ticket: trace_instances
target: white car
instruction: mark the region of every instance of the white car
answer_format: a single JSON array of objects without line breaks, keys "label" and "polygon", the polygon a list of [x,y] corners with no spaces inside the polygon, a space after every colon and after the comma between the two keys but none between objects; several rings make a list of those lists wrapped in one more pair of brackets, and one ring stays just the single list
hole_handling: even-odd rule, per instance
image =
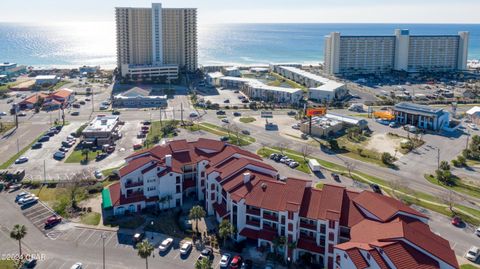
[{"label": "white car", "polygon": [[473,130],[478,130],[478,129],[477,125],[476,125],[472,123],[468,124],[468,127],[472,129]]},{"label": "white car", "polygon": [[21,156],[21,157],[15,160],[15,164],[19,164],[24,163],[28,161],[28,158],[24,156]]},{"label": "white car", "polygon": [[225,118],[221,120],[223,121],[221,122],[225,123],[229,123],[229,120]]},{"label": "white car", "polygon": [[464,257],[473,262],[475,262],[477,260],[480,255],[480,249],[477,247],[472,246],[467,252]]},{"label": "white car", "polygon": [[192,242],[190,241],[188,241],[183,243],[180,249],[180,253],[183,255],[186,255],[192,248]]},{"label": "white car", "polygon": [[478,227],[475,232],[475,235],[480,236],[480,227]]},{"label": "white car", "polygon": [[230,261],[231,257],[231,255],[227,253],[224,253],[221,258],[220,262],[219,263],[220,268],[226,268],[228,265]]},{"label": "white car", "polygon": [[301,127],[297,124],[295,124],[291,126],[293,129],[299,130],[300,128]]},{"label": "white car", "polygon": [[169,249],[173,242],[173,239],[172,238],[168,238],[164,240],[163,240],[159,247],[159,251],[162,252],[163,252]]},{"label": "white car", "polygon": [[83,264],[79,262],[75,263],[74,265],[72,265],[70,269],[81,269],[83,268]]},{"label": "white car", "polygon": [[8,114],[5,112],[0,112],[0,116],[6,116]]},{"label": "white car", "polygon": [[96,179],[100,179],[103,178],[103,173],[100,171],[96,170],[94,173],[94,175]]}]

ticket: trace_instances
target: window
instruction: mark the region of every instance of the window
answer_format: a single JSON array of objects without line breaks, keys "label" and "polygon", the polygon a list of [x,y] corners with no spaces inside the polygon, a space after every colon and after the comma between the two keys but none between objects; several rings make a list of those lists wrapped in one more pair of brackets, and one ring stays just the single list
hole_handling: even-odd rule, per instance
[{"label": "window", "polygon": [[333,241],[334,239],[334,234],[335,233],[331,232],[329,234],[329,241]]},{"label": "window", "polygon": [[335,222],[330,220],[329,220],[329,228],[331,229],[335,229]]},{"label": "window", "polygon": [[201,177],[204,177],[205,176],[205,172],[203,170],[201,173]]},{"label": "window", "polygon": [[290,223],[288,225],[288,231],[293,231],[293,225],[294,224]]},{"label": "window", "polygon": [[179,184],[181,183],[180,178],[180,176],[177,176],[176,179],[176,183]]},{"label": "window", "polygon": [[329,253],[333,253],[333,244],[329,244],[328,247],[328,251]]},{"label": "window", "polygon": [[181,188],[178,184],[176,187],[176,193],[181,193]]},{"label": "window", "polygon": [[156,187],[149,187],[148,186],[147,191],[152,191],[156,190]]}]

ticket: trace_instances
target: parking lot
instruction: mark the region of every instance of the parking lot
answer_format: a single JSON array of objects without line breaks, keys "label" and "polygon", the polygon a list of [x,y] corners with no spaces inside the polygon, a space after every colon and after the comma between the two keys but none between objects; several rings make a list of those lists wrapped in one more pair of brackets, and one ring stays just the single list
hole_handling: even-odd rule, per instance
[{"label": "parking lot", "polygon": [[[216,103],[223,107],[226,106],[235,106],[242,107],[245,105],[244,104],[240,98],[239,100],[239,96],[246,96],[241,92],[235,93],[235,90],[231,89],[211,89],[206,92],[201,91],[200,93],[199,91],[199,99],[200,99],[204,98],[205,102],[209,101],[213,104]],[[228,100],[229,102],[227,103],[224,101]]]}]

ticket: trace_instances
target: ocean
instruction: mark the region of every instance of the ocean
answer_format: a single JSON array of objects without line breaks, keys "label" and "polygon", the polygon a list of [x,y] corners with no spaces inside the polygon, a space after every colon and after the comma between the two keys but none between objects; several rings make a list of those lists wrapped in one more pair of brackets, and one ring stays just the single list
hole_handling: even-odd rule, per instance
[{"label": "ocean", "polygon": [[[230,64],[249,65],[288,62],[317,63],[323,60],[324,36],[333,31],[338,31],[346,35],[392,35],[395,28],[410,29],[410,34],[455,34],[459,31],[469,31],[471,35],[470,40],[469,59],[480,59],[480,24],[219,24],[217,25],[200,25],[198,31],[199,45],[199,64],[204,65]],[[99,65],[105,68],[114,68],[116,61],[115,26],[110,22],[86,22],[80,23],[34,24],[0,23],[0,62],[13,62],[38,67],[77,67],[83,65]]]}]

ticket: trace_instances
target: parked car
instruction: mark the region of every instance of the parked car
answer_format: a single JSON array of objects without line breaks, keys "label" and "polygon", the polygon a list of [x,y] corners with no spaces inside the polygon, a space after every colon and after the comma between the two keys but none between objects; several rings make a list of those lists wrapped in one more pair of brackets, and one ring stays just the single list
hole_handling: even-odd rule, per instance
[{"label": "parked car", "polygon": [[478,129],[477,125],[476,125],[472,123],[468,124],[468,127],[472,129],[473,130],[478,130]]},{"label": "parked car", "polygon": [[23,263],[22,269],[23,268],[33,268],[35,267],[37,263],[37,259],[31,258],[27,260]]},{"label": "parked car", "polygon": [[56,215],[51,215],[45,222],[45,226],[46,228],[50,228],[60,223],[61,223],[62,219],[61,217]]},{"label": "parked car", "polygon": [[83,269],[83,264],[79,262],[75,263],[74,265],[72,265],[70,269]]},{"label": "parked car", "polygon": [[269,155],[269,158],[273,160],[277,155],[276,153],[273,153]]},{"label": "parked car", "polygon": [[220,110],[216,112],[216,115],[224,115],[227,113],[225,112],[226,111]]},{"label": "parked car", "polygon": [[142,145],[140,144],[134,144],[133,147],[134,150],[138,150],[142,148]]},{"label": "parked car", "polygon": [[224,100],[224,103],[230,103],[230,101],[231,100],[228,99]]},{"label": "parked car", "polygon": [[74,107],[72,108],[80,108],[81,107],[80,104],[76,103],[75,102],[72,106]]},{"label": "parked car", "polygon": [[392,128],[394,128],[398,127],[397,123],[395,122],[391,122],[391,124],[390,122],[388,126]]},{"label": "parked car", "polygon": [[78,111],[73,111],[72,113],[71,111],[71,116],[77,116],[81,113]]},{"label": "parked car", "polygon": [[145,234],[143,233],[136,233],[134,234],[132,239],[133,239],[134,244],[136,244],[142,241],[145,236]]},{"label": "parked car", "polygon": [[145,120],[144,122],[143,120],[143,125],[151,125],[151,122],[147,120]]},{"label": "parked car", "polygon": [[29,193],[27,192],[22,192],[18,194],[17,193],[15,200],[15,202],[18,202],[19,200],[27,195],[29,195]]},{"label": "parked car", "polygon": [[193,245],[191,241],[187,241],[185,242],[184,242],[180,248],[180,254],[182,255],[186,255],[191,251],[192,247],[192,245]]},{"label": "parked car", "polygon": [[463,222],[463,221],[460,217],[456,216],[452,218],[451,223],[453,225],[457,227],[461,226]]},{"label": "parked car", "polygon": [[61,160],[65,158],[65,153],[60,151],[58,151],[54,153],[53,158],[57,160]]},{"label": "parked car", "polygon": [[143,132],[141,131],[137,134],[137,138],[145,138],[146,136],[147,135]]},{"label": "parked car", "polygon": [[224,142],[229,140],[229,137],[225,136],[224,136],[220,138],[221,139],[219,140]]},{"label": "parked car", "polygon": [[230,254],[226,253],[224,253],[221,257],[221,259],[219,263],[220,268],[227,268],[230,262],[231,256]]},{"label": "parked car", "polygon": [[375,184],[370,184],[371,189],[376,193],[381,194],[382,194],[382,191],[379,185]]},{"label": "parked car", "polygon": [[225,118],[221,120],[223,123],[229,123],[229,120],[226,118]]},{"label": "parked car", "polygon": [[64,152],[68,152],[69,149],[67,147],[63,147],[63,146],[59,148],[59,151]]},{"label": "parked car", "polygon": [[297,123],[298,124],[294,124],[290,127],[296,130],[299,130],[300,128],[299,124]]},{"label": "parked car", "polygon": [[288,164],[290,168],[294,169],[299,166],[299,163],[297,162],[293,161]]},{"label": "parked car", "polygon": [[331,174],[331,175],[334,180],[338,182],[340,182],[340,176],[338,174],[334,173]]},{"label": "parked car", "polygon": [[23,117],[27,116],[28,115],[24,112],[20,112],[18,115],[18,116]]},{"label": "parked car", "polygon": [[478,247],[472,246],[467,252],[464,257],[473,262],[476,262],[480,255],[480,249]]},{"label": "parked car", "polygon": [[21,199],[21,203],[19,200],[19,204],[23,207],[30,206],[28,205],[34,204],[38,202],[38,197],[34,196],[33,196],[29,198],[24,200]]},{"label": "parked car", "polygon": [[240,117],[242,114],[239,112],[235,112],[232,114],[236,117]]},{"label": "parked car", "polygon": [[213,259],[213,250],[211,248],[208,247],[204,248],[201,252],[201,256],[202,256],[209,259]]},{"label": "parked car", "polygon": [[241,256],[237,255],[235,255],[230,264],[230,268],[232,269],[236,269],[240,268],[241,264],[242,264],[242,260],[243,260]]},{"label": "parked car", "polygon": [[100,153],[102,154],[98,154],[95,159],[97,160],[95,161],[99,161],[104,159],[109,155],[106,153]]},{"label": "parked car", "polygon": [[172,238],[168,238],[164,240],[163,240],[160,245],[159,248],[159,252],[161,253],[166,251],[171,247],[173,243],[173,239]]},{"label": "parked car", "polygon": [[475,232],[475,235],[480,236],[480,227],[478,227]]},{"label": "parked car", "polygon": [[295,116],[297,113],[296,112],[292,110],[292,111],[287,112],[287,115],[291,116]]},{"label": "parked car", "polygon": [[242,130],[242,132],[241,130],[242,134],[246,135],[250,135],[250,132],[247,130]]},{"label": "parked car", "polygon": [[1,113],[0,111],[0,116],[7,116],[7,113],[2,111]]},{"label": "parked car", "polygon": [[45,142],[49,141],[50,137],[48,136],[43,136],[37,141],[40,142]]},{"label": "parked car", "polygon": [[15,160],[15,164],[21,164],[27,162],[28,162],[29,158],[28,160],[28,157],[22,156],[21,157]]},{"label": "parked car", "polygon": [[103,177],[103,173],[101,171],[97,170],[95,172],[94,170],[94,175],[96,179],[102,179]]},{"label": "parked car", "polygon": [[34,149],[38,149],[42,148],[43,144],[39,142],[37,142],[33,144],[31,148]]},{"label": "parked car", "polygon": [[194,118],[199,116],[198,113],[194,112],[193,112],[191,113],[190,113],[189,117]]}]

